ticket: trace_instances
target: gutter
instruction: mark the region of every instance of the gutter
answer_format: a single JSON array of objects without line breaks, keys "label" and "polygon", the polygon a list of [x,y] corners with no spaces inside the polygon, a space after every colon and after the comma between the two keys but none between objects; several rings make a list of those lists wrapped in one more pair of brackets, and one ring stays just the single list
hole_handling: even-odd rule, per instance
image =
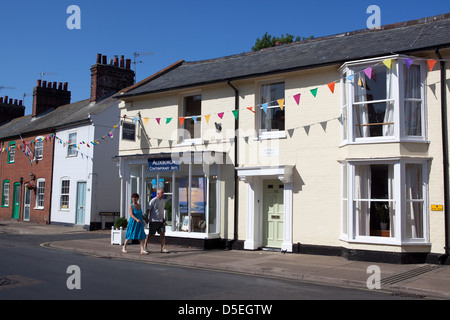
[{"label": "gutter", "polygon": [[[234,149],[235,164],[234,175],[234,187],[235,191],[234,208],[234,233],[233,240],[227,245],[227,249],[231,249],[234,242],[238,240],[238,210],[239,188],[238,190],[239,185],[239,181],[236,168],[238,167],[238,139],[237,134],[239,127],[238,117],[236,117],[235,122],[235,135],[234,140],[235,138]],[[230,80],[227,80],[227,84],[234,90],[235,94],[235,110],[239,110],[239,93],[237,89],[230,83]]]},{"label": "gutter", "polygon": [[444,190],[444,214],[445,246],[444,248],[445,252],[444,254],[439,256],[438,259],[441,264],[446,264],[447,258],[448,260],[450,246],[449,241],[449,224],[450,222],[448,205],[449,203],[449,160],[448,158],[449,154],[448,139],[447,106],[446,79],[446,73],[445,62],[442,57],[440,53],[438,48],[436,48],[435,52],[440,61],[440,66],[441,72],[440,76],[441,94],[441,107],[442,139],[443,161],[443,168]]}]

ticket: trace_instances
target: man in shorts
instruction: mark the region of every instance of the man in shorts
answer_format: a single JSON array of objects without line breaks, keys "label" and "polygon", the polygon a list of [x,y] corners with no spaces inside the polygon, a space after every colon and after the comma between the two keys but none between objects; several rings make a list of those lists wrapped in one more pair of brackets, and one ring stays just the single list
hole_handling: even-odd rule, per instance
[{"label": "man in shorts", "polygon": [[163,199],[164,193],[164,189],[158,189],[156,197],[151,200],[147,209],[145,219],[148,224],[149,222],[149,232],[145,240],[144,247],[147,252],[147,244],[149,239],[158,232],[160,236],[161,246],[161,253],[170,253],[165,247],[165,221],[164,214],[165,200]]}]

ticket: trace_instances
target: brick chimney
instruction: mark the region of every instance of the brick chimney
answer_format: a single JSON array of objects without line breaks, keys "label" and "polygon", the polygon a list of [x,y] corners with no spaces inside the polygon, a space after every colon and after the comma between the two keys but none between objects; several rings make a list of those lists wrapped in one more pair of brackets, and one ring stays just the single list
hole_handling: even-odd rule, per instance
[{"label": "brick chimney", "polygon": [[123,54],[121,57],[119,62],[119,57],[115,57],[114,60],[111,59],[109,64],[107,64],[107,57],[101,54],[97,54],[97,59],[96,64],[91,67],[91,103],[107,97],[117,92],[122,89],[134,84],[134,78],[135,74],[133,70],[130,69],[131,65],[131,59],[126,59],[125,61]]},{"label": "brick chimney", "polygon": [[12,99],[7,96],[3,97],[0,97],[0,124],[2,124],[11,121],[12,119],[24,116],[25,112],[25,106],[22,105],[22,100]]},{"label": "brick chimney", "polygon": [[35,117],[51,109],[53,109],[63,105],[69,104],[71,99],[71,93],[72,92],[68,91],[68,86],[67,82],[62,83],[42,81],[43,80],[37,80],[37,86],[33,90],[33,105],[32,116]]}]

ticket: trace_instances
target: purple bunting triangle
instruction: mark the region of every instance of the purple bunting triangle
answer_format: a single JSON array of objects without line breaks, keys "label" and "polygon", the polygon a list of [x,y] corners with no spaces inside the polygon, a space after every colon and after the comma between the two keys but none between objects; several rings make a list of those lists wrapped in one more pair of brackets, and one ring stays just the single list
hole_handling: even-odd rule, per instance
[{"label": "purple bunting triangle", "polygon": [[364,69],[364,72],[369,79],[371,79],[372,75],[372,67],[367,67],[369,68]]},{"label": "purple bunting triangle", "polygon": [[409,69],[414,60],[413,58],[405,58],[404,61],[408,69]]}]

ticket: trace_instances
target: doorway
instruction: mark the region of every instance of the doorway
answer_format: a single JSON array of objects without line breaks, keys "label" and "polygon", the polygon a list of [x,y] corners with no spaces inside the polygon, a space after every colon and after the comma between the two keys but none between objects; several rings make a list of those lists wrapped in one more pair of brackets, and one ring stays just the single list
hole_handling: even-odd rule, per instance
[{"label": "doorway", "polygon": [[284,185],[280,180],[277,179],[273,180],[264,180],[263,187],[263,205],[262,212],[263,224],[262,247],[281,248],[283,242],[284,232]]},{"label": "doorway", "polygon": [[86,195],[86,182],[78,182],[77,185],[77,196],[76,217],[76,224],[79,225],[84,225],[85,223],[85,215]]},{"label": "doorway", "polygon": [[26,221],[29,221],[30,219],[30,213],[31,195],[31,189],[30,189],[27,184],[25,187],[24,204],[24,215],[23,219]]},{"label": "doorway", "polygon": [[13,204],[12,219],[19,219],[20,205],[20,192],[21,184],[19,183],[14,183],[13,190]]}]

